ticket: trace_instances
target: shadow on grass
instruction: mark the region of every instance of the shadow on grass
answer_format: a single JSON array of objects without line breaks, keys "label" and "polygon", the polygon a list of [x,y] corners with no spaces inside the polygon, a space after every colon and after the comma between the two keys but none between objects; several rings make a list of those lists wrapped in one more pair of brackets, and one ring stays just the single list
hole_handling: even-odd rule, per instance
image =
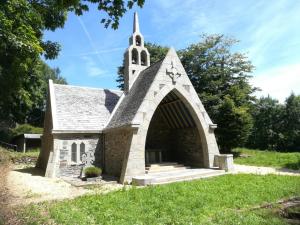
[{"label": "shadow on grass", "polygon": [[299,158],[297,162],[289,163],[285,164],[284,168],[281,169],[284,169],[285,168],[293,170],[300,170],[300,160]]},{"label": "shadow on grass", "polygon": [[277,169],[276,170],[280,172],[286,172],[291,173],[296,175],[300,175],[300,160],[299,158],[298,162],[293,163],[289,163],[285,164],[285,166],[281,168]]},{"label": "shadow on grass", "polygon": [[233,154],[233,157],[236,158],[240,157],[241,153],[241,152],[234,151],[230,154]]},{"label": "shadow on grass", "polygon": [[29,168],[17,169],[13,170],[18,172],[31,174],[33,176],[44,176],[45,174],[46,173],[42,170],[38,168],[32,167],[27,167]]}]

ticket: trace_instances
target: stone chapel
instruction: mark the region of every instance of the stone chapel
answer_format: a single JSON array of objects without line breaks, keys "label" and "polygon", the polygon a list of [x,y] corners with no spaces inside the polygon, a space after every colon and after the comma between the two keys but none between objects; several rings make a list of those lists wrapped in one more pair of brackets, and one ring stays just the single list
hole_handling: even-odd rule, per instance
[{"label": "stone chapel", "polygon": [[[218,173],[232,169],[232,155],[220,155],[214,132],[217,125],[212,122],[185,71],[176,52],[173,48],[169,49],[166,57],[150,65],[150,55],[144,44],[144,38],[140,31],[137,12],[134,15],[133,32],[129,40],[130,44],[125,53],[125,82],[124,91],[55,84],[50,80],[42,140],[42,147],[37,166],[45,170],[45,176],[52,177],[80,176],[81,171],[84,166],[94,165],[102,168],[103,173],[117,177],[121,183],[135,181],[141,184],[148,184],[155,183],[155,168],[163,168],[162,172],[171,168],[176,171],[177,176],[188,179],[197,178],[201,171]],[[166,179],[161,181],[172,181],[172,176]],[[150,171],[151,167],[154,171],[151,176]]]}]

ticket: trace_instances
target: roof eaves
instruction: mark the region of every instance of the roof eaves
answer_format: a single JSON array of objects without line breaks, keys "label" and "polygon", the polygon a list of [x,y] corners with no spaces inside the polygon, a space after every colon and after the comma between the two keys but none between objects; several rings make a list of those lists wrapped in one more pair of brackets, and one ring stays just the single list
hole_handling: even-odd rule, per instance
[{"label": "roof eaves", "polygon": [[103,133],[105,133],[113,130],[120,129],[138,129],[140,125],[141,124],[136,123],[134,124],[124,124],[119,126],[111,127],[110,127],[103,129]]},{"label": "roof eaves", "polygon": [[54,130],[57,126],[56,111],[56,104],[54,88],[53,82],[50,78],[49,81],[49,92],[50,100],[50,104],[52,119],[52,127]]},{"label": "roof eaves", "polygon": [[104,131],[102,130],[52,130],[52,134],[72,134],[70,133],[75,134],[75,133],[78,134],[100,134]]}]

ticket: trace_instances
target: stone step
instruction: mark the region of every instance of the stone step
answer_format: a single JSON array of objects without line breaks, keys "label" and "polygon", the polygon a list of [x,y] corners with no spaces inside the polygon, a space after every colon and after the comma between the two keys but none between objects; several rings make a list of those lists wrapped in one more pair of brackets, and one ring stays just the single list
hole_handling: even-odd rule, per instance
[{"label": "stone step", "polygon": [[187,169],[184,171],[179,171],[181,172],[176,171],[166,172],[151,174],[147,174],[143,176],[134,177],[133,179],[133,183],[134,183],[141,186],[149,185],[153,185],[164,184],[175,182],[186,181],[197,179],[199,179],[216,176],[222,175],[226,174],[224,170],[209,169]]},{"label": "stone step", "polygon": [[206,178],[215,176],[224,175],[225,173],[225,171],[219,170],[215,171],[211,171],[204,173],[194,173],[178,175],[173,175],[162,177],[156,178],[152,184],[154,185],[159,184],[165,184],[174,182],[187,181],[197,179]]},{"label": "stone step", "polygon": [[188,168],[190,167],[186,167],[182,164],[181,164],[174,162],[163,162],[165,163],[152,164],[148,166],[146,166],[146,173],[156,172],[165,171],[179,170],[182,169]]},{"label": "stone step", "polygon": [[167,172],[178,171],[176,172],[184,171],[188,169],[191,169],[191,167],[188,167],[183,165],[181,166],[171,167],[167,166],[169,167],[156,168],[146,169],[146,174],[159,173],[163,172]]},{"label": "stone step", "polygon": [[163,163],[158,163],[147,165],[147,167],[157,167],[168,166],[181,165],[183,165],[176,162],[161,162]]}]

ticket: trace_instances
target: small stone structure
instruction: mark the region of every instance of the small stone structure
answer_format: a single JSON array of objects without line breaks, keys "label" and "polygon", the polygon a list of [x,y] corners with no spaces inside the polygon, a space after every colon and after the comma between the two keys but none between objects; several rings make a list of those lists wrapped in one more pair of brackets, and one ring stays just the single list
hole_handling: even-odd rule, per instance
[{"label": "small stone structure", "polygon": [[[48,177],[67,176],[79,176],[82,167],[88,163],[101,167],[104,173],[118,177],[121,183],[131,182],[133,177],[145,175],[145,168],[147,164],[165,162],[176,162],[198,168],[214,168],[219,166],[216,157],[219,153],[214,133],[216,126],[211,120],[202,104],[173,47],[169,50],[165,58],[155,63],[150,66],[150,55],[144,44],[144,38],[140,32],[137,14],[135,14],[133,34],[130,39],[130,45],[125,54],[125,85],[124,92],[106,89],[89,88],[55,84],[49,81],[49,93],[45,120],[42,150],[38,160],[38,166],[44,168]],[[90,159],[83,158],[84,154],[88,154]]]}]

